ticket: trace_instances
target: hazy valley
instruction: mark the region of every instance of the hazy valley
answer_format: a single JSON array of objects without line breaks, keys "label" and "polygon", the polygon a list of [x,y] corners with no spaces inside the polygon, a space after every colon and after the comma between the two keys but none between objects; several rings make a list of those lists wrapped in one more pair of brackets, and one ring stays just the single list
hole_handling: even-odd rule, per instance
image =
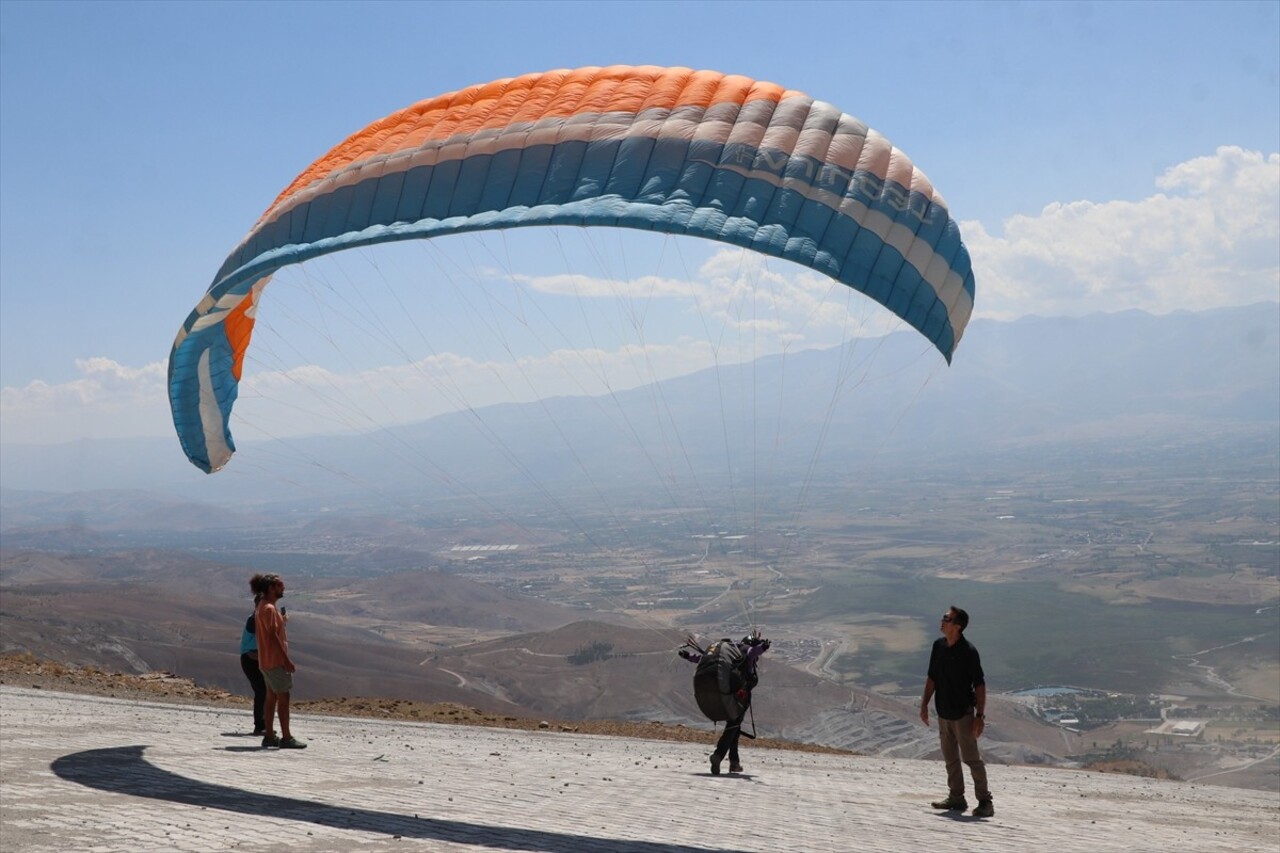
[{"label": "hazy valley", "polygon": [[[239,627],[250,610],[246,581],[255,570],[286,573],[300,698],[359,695],[449,701],[525,716],[659,720],[705,726],[688,690],[693,670],[673,653],[685,635],[738,636],[757,625],[774,640],[754,709],[761,732],[877,754],[924,756],[936,749],[935,733],[915,720],[915,705],[938,613],[954,602],[974,614],[969,636],[982,652],[993,699],[986,746],[994,760],[1075,765],[1109,761],[1225,784],[1276,788],[1280,773],[1280,310],[1022,321],[973,335],[952,374],[876,387],[806,417],[803,402],[832,388],[823,352],[761,365],[752,379],[782,412],[799,414],[783,441],[723,428],[722,380],[691,376],[664,387],[663,428],[650,433],[626,399],[617,404],[628,430],[606,429],[584,400],[555,400],[555,413],[508,406],[483,415],[501,444],[466,437],[454,415],[398,431],[406,445],[429,447],[453,472],[431,481],[396,457],[371,460],[369,438],[319,438],[293,444],[323,466],[249,466],[194,481],[147,442],[4,449],[0,529],[0,637],[3,648],[132,672],[161,669],[236,691],[245,688],[236,658]],[[764,443],[776,448],[764,467],[745,467]],[[1046,686],[1078,688],[1078,693],[1013,695]],[[1190,735],[1172,732],[1179,720],[1198,725]]]}]

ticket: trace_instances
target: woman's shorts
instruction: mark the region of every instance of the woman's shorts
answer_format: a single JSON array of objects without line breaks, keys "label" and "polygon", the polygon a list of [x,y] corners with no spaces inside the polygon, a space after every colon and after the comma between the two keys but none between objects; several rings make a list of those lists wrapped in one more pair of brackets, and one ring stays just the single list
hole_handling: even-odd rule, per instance
[{"label": "woman's shorts", "polygon": [[286,694],[290,692],[292,687],[292,674],[282,667],[263,669],[262,673],[268,687],[276,694]]}]

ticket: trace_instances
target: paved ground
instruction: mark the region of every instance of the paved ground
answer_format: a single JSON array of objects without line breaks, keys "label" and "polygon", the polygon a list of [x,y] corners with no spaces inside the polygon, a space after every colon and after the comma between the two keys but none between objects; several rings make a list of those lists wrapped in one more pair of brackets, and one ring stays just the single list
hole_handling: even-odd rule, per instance
[{"label": "paved ground", "polygon": [[711,777],[704,748],[683,744],[592,736],[304,716],[295,721],[296,734],[312,743],[303,751],[261,750],[246,732],[247,711],[145,703],[0,686],[0,850],[16,851],[274,850],[363,851],[546,851],[570,853],[672,853],[969,850],[982,851],[1268,851],[1280,850],[1280,794],[1062,770],[999,766],[989,768],[998,815],[986,820],[935,813],[927,803],[942,792],[943,769],[938,762],[833,756],[744,748],[745,775]]}]

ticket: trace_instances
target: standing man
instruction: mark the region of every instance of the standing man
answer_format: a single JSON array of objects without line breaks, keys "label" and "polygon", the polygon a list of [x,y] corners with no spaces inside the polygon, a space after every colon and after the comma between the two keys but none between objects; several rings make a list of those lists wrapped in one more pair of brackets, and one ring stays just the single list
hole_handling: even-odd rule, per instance
[{"label": "standing man", "polygon": [[920,717],[926,726],[930,725],[928,705],[931,698],[936,697],[935,708],[937,714],[941,749],[946,768],[949,790],[948,798],[931,803],[935,809],[961,811],[967,810],[962,762],[969,766],[978,802],[972,814],[978,817],[992,817],[994,810],[984,763],[980,755],[977,742],[983,731],[986,694],[985,681],[978,651],[963,635],[970,619],[965,610],[952,606],[941,618],[941,637],[933,643],[924,691],[920,707]]},{"label": "standing man", "polygon": [[[255,610],[255,631],[258,648],[258,661],[266,686],[265,709],[265,732],[261,747],[278,747],[284,749],[302,749],[307,745],[291,736],[289,716],[289,697],[292,686],[292,674],[296,668],[289,655],[284,616],[276,604],[284,594],[285,584],[278,574],[254,575],[250,588],[261,597]],[[278,709],[281,737],[276,736],[272,725]]]}]

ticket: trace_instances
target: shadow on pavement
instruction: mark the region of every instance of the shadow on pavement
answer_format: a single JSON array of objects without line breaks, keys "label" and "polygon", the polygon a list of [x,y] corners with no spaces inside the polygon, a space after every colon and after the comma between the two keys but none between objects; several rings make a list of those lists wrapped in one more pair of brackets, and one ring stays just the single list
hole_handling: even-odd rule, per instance
[{"label": "shadow on pavement", "polygon": [[134,745],[73,753],[52,761],[51,769],[59,778],[99,790],[245,814],[289,819],[335,828],[504,849],[550,853],[570,853],[587,849],[597,853],[736,853],[725,848],[697,847],[648,841],[599,838],[558,832],[487,825],[336,806],[320,802],[267,794],[191,779],[154,766],[143,755],[146,746]]}]

